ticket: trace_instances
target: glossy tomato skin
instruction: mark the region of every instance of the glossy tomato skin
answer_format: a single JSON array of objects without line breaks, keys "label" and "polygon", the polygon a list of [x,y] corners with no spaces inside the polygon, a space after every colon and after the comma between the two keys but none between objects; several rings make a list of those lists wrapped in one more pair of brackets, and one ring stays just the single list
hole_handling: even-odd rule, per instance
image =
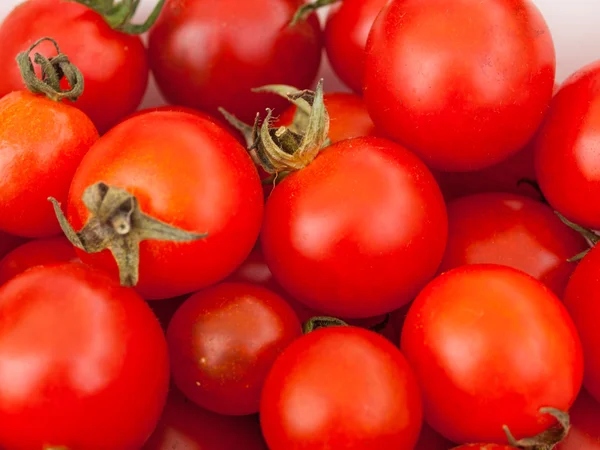
[{"label": "glossy tomato skin", "polygon": [[[18,53],[24,51],[40,38],[46,36],[54,38],[58,43],[62,52],[81,70],[85,81],[85,92],[73,105],[85,112],[92,120],[102,134],[137,108],[141,102],[147,86],[149,74],[149,68],[145,49],[140,38],[113,30],[100,15],[86,7],[71,1],[63,0],[29,0],[17,6],[4,20],[0,28],[0,39],[3,43],[0,49],[0,58],[6,61],[13,61]],[[0,80],[0,96],[24,87],[17,64],[7,64]],[[37,47],[35,51],[49,57],[57,55],[54,48],[49,42]]]},{"label": "glossy tomato skin", "polygon": [[270,450],[307,449],[396,449],[413,448],[418,438],[422,419],[421,400],[417,380],[400,351],[384,338],[372,332],[354,327],[334,327],[319,329],[309,333],[289,346],[276,361],[266,381],[262,396],[260,413],[262,430]]},{"label": "glossy tomato skin", "polygon": [[12,234],[30,238],[58,235],[61,231],[48,196],[54,197],[60,202],[66,202],[71,180],[79,164],[86,153],[98,138],[97,130],[87,116],[79,110],[71,106],[53,101],[43,96],[35,95],[26,91],[15,91],[0,99],[0,121],[3,125],[0,131],[0,139],[2,143],[0,165],[0,229]]},{"label": "glossy tomato skin", "polygon": [[571,424],[567,437],[556,446],[556,450],[600,450],[600,404],[596,401],[583,389],[569,412]]},{"label": "glossy tomato skin", "polygon": [[74,248],[65,236],[52,238],[33,240],[23,244],[12,251],[0,260],[0,286],[22,272],[33,267],[43,265],[54,264],[64,262],[80,262]]},{"label": "glossy tomato skin", "polygon": [[[99,181],[125,189],[137,196],[142,212],[185,230],[208,234],[208,238],[192,243],[177,244],[159,241],[143,241],[140,247],[140,278],[136,289],[145,299],[164,299],[190,293],[224,279],[247,257],[254,245],[260,229],[263,209],[262,187],[254,164],[244,148],[223,128],[198,116],[181,112],[159,111],[134,117],[120,124],[102,137],[86,156],[75,174],[69,195],[68,217],[75,230],[80,230],[90,215],[81,199],[85,188]],[[105,269],[117,276],[117,265],[108,250],[97,254],[79,253],[83,261]]]},{"label": "glossy tomato skin", "polygon": [[0,447],[17,450],[41,449],[49,446],[98,450],[104,449],[129,450],[140,448],[156,426],[167,396],[169,377],[167,345],[159,324],[145,302],[131,289],[122,288],[103,273],[76,263],[68,263],[34,268],[15,277],[0,289],[0,418]]},{"label": "glossy tomato skin", "polygon": [[401,348],[418,377],[423,394],[425,420],[440,434],[457,443],[482,442],[507,444],[502,425],[507,425],[517,439],[534,436],[552,425],[554,419],[539,412],[540,408],[550,406],[567,411],[580,391],[583,373],[583,356],[579,336],[566,310],[557,297],[541,283],[523,272],[499,265],[470,265],[449,271],[432,281],[419,295],[411,306],[402,331]]},{"label": "glossy tomato skin", "polygon": [[431,167],[447,171],[468,171],[480,169],[498,163],[525,146],[540,124],[551,100],[555,74],[555,52],[550,32],[541,14],[530,0],[436,0],[425,2],[418,0],[392,0],[381,10],[370,32],[366,52],[364,91],[365,101],[372,118],[378,128],[416,153]]},{"label": "glossy tomato skin", "polygon": [[327,148],[307,167],[288,176],[275,188],[267,202],[261,240],[266,260],[275,278],[294,298],[319,311],[346,318],[364,318],[386,313],[405,305],[435,273],[443,255],[447,234],[447,219],[444,201],[434,178],[422,162],[402,147],[382,138],[366,137],[341,141]]},{"label": "glossy tomato skin", "polygon": [[521,270],[542,282],[561,298],[569,279],[577,264],[566,260],[590,248],[585,239],[577,232],[565,225],[548,205],[525,197],[504,193],[485,193],[460,198],[448,203],[448,214],[449,232],[446,250],[439,272],[443,272],[467,264],[501,264]]},{"label": "glossy tomato skin", "polygon": [[167,333],[172,366],[173,381],[185,395],[201,407],[217,413],[231,415],[245,415],[258,413],[261,391],[267,374],[278,355],[293,341],[302,335],[301,325],[293,310],[281,297],[262,287],[244,283],[222,283],[192,295],[177,311],[170,322]]},{"label": "glossy tomato skin", "polygon": [[169,102],[192,107],[218,115],[217,107],[223,107],[243,121],[252,123],[256,114],[264,111],[267,106],[281,111],[286,105],[286,100],[270,95],[252,93],[250,89],[269,84],[285,84],[294,86],[300,89],[309,88],[316,76],[320,64],[322,48],[322,35],[317,17],[313,15],[292,27],[288,25],[295,11],[303,2],[299,0],[250,0],[242,2],[235,0],[168,0],[157,23],[150,32],[149,45],[149,54],[151,66],[161,92]]}]

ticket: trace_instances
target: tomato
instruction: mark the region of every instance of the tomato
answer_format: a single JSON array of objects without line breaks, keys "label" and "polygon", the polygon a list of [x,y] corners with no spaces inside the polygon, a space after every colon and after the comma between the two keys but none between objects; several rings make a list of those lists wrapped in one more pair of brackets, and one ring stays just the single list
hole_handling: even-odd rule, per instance
[{"label": "tomato", "polygon": [[157,424],[167,396],[169,377],[167,345],[159,324],[146,304],[133,290],[120,287],[103,273],[76,263],[64,263],[56,265],[35,267],[17,276],[0,288],[0,447],[13,450],[25,450],[55,447],[96,450],[129,450],[141,447]]},{"label": "tomato", "polygon": [[[175,297],[201,289],[225,278],[247,257],[254,245],[260,229],[263,207],[262,187],[254,164],[245,150],[225,129],[202,117],[181,112],[159,111],[136,116],[120,124],[102,137],[86,156],[75,174],[69,195],[68,210],[69,221],[78,232],[91,216],[82,199],[84,191],[90,186],[101,181],[108,185],[124,189],[135,196],[143,213],[184,230],[209,234],[205,239],[181,244],[157,240],[147,240],[140,243],[139,281],[136,287],[145,299],[161,299]],[[107,251],[91,254],[79,251],[82,261],[117,274],[117,267],[114,257]]]},{"label": "tomato", "polygon": [[167,333],[174,383],[187,397],[203,408],[222,414],[243,415],[258,413],[260,396],[264,381],[273,363],[282,350],[302,334],[301,325],[292,308],[280,297],[267,289],[247,283],[222,283],[192,295],[177,311],[170,322]]},{"label": "tomato", "polygon": [[[5,19],[0,27],[0,58],[5,61],[14,61],[16,54],[28,48],[35,41],[43,36],[51,36],[60,43],[61,49],[82,72],[85,79],[85,94],[73,105],[83,111],[90,117],[102,134],[137,108],[141,102],[147,86],[149,75],[149,68],[145,49],[140,37],[126,34],[111,28],[101,15],[84,6],[71,1],[61,0],[28,0],[15,7]],[[0,79],[0,95],[5,95],[14,90],[22,89],[23,83],[16,64],[7,64]],[[57,55],[52,46],[47,43],[35,51],[49,57]]]},{"label": "tomato", "polygon": [[270,450],[286,450],[294,448],[329,449],[413,449],[418,437],[422,418],[420,393],[416,378],[400,351],[389,342],[375,333],[355,327],[332,327],[318,329],[305,335],[290,345],[276,361],[266,380],[261,400],[260,416],[263,433]]},{"label": "tomato", "polygon": [[256,416],[250,416],[240,417],[219,415],[205,410],[198,407],[176,390],[172,390],[170,394],[161,419],[156,430],[144,446],[142,450],[172,450],[176,449],[189,450],[268,450],[261,434],[259,423]]},{"label": "tomato", "polygon": [[448,221],[449,225],[448,242],[445,255],[439,270],[443,272],[467,264],[489,263],[505,265],[521,270],[538,279],[551,289],[557,296],[562,297],[564,290],[577,263],[566,261],[589,248],[585,239],[577,232],[562,223],[553,210],[544,204],[525,197],[504,193],[484,193],[461,198],[448,203]]},{"label": "tomato", "polygon": [[402,331],[401,348],[418,377],[423,394],[425,420],[438,432],[453,442],[462,443],[475,442],[508,443],[502,426],[506,424],[517,439],[536,435],[552,425],[555,419],[539,410],[545,406],[565,411],[572,405],[580,389],[583,373],[583,354],[577,331],[566,310],[557,297],[540,282],[520,271],[500,265],[469,265],[449,271],[432,281],[417,297],[410,309]]},{"label": "tomato", "polygon": [[35,266],[53,264],[63,262],[78,262],[79,260],[73,247],[69,241],[64,237],[57,237],[30,241],[13,250],[0,260],[0,285],[4,283],[28,269]]},{"label": "tomato", "polygon": [[417,154],[430,166],[443,171],[470,171],[484,168],[500,162],[526,145],[540,124],[551,100],[555,74],[555,52],[550,32],[540,12],[530,0],[433,0],[426,2],[419,0],[390,0],[377,17],[368,38],[365,65],[364,98],[373,121],[378,128]]},{"label": "tomato", "polygon": [[410,301],[435,273],[443,255],[447,234],[447,218],[442,195],[432,175],[420,160],[400,146],[382,138],[364,137],[341,141],[326,148],[305,168],[290,174],[275,188],[267,201],[261,239],[266,260],[277,282],[296,299],[316,310],[332,315],[348,318],[370,317],[389,312]]},{"label": "tomato", "polygon": [[26,242],[24,238],[19,237],[5,233],[0,230],[0,258],[2,258],[14,249]]},{"label": "tomato", "polygon": [[555,450],[600,450],[600,404],[593,399],[585,390],[582,390],[570,411],[571,427],[566,438],[555,447]]},{"label": "tomato", "polygon": [[66,201],[71,181],[76,170],[85,154],[98,139],[98,134],[92,122],[84,113],[73,107],[27,91],[15,91],[0,99],[0,140],[2,144],[0,164],[0,228],[5,232],[30,238],[56,235],[60,233],[60,226],[47,199],[51,196],[62,202]]},{"label": "tomato", "polygon": [[160,90],[169,102],[192,107],[217,115],[217,108],[222,107],[245,122],[253,122],[255,115],[268,107],[283,109],[288,101],[274,96],[252,93],[250,89],[270,84],[283,84],[295,86],[301,89],[308,88],[315,78],[320,64],[322,49],[322,35],[317,17],[313,15],[293,26],[289,25],[296,9],[302,4],[302,0],[249,0],[241,2],[237,0],[168,0],[157,23],[150,32],[149,43],[150,64]]},{"label": "tomato", "polygon": [[448,450],[456,446],[454,444],[443,437],[435,431],[428,425],[424,422],[422,426],[421,432],[417,443],[413,450]]}]

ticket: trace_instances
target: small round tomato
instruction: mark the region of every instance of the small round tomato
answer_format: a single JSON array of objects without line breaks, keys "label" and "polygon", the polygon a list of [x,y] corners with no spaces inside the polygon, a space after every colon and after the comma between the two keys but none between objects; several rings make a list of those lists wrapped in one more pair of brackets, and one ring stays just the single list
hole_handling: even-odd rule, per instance
[{"label": "small round tomato", "polygon": [[148,50],[152,69],[161,92],[169,102],[196,108],[216,115],[219,107],[224,108],[245,122],[251,123],[258,112],[262,112],[266,107],[285,108],[286,100],[270,95],[252,93],[251,89],[270,84],[283,84],[295,86],[301,89],[309,88],[317,74],[322,54],[322,35],[317,17],[313,15],[291,27],[290,23],[296,9],[302,4],[301,0],[219,0],[168,0],[157,23],[150,32]]},{"label": "small round tomato", "polygon": [[422,162],[402,147],[382,138],[364,137],[341,141],[326,148],[306,167],[287,176],[273,191],[267,202],[261,240],[266,260],[275,278],[294,298],[319,311],[344,318],[363,318],[387,313],[409,302],[435,273],[443,256],[447,234],[447,219],[443,197],[432,175]]},{"label": "small round tomato", "polygon": [[0,258],[3,258],[7,254],[19,246],[25,243],[26,239],[17,236],[11,235],[0,230]]},{"label": "small round tomato", "polygon": [[0,260],[0,284],[2,284],[28,269],[35,266],[53,264],[63,262],[75,262],[79,261],[74,248],[70,242],[64,237],[52,238],[33,240],[19,246]]},{"label": "small round tomato", "polygon": [[560,298],[577,263],[566,261],[587,249],[589,245],[581,235],[564,224],[551,208],[542,203],[528,198],[506,193],[486,193],[464,197],[448,203],[448,243],[439,271],[443,272],[467,264],[500,264],[524,271],[542,282],[551,289]]},{"label": "small round tomato", "polygon": [[167,395],[169,383],[169,367],[167,345],[158,322],[144,301],[133,290],[121,287],[102,272],[74,263],[35,267],[13,278],[0,289],[0,447],[13,450],[60,448],[100,450],[128,450],[140,448],[158,423]]},{"label": "small round tomato", "polygon": [[555,419],[539,410],[545,406],[567,411],[575,400],[580,389],[583,375],[583,354],[577,331],[565,308],[556,296],[540,282],[520,271],[500,265],[469,265],[447,272],[434,280],[421,292],[411,306],[402,331],[401,348],[418,377],[423,394],[425,421],[443,436],[456,443],[485,442],[504,444],[508,442],[502,426],[506,424],[517,439],[536,435],[553,425]]},{"label": "small round tomato", "polygon": [[258,413],[260,396],[265,378],[273,363],[282,350],[302,334],[301,325],[293,310],[281,297],[262,287],[244,283],[222,283],[192,295],[177,311],[170,322],[167,333],[174,383],[187,397],[203,408],[222,414],[243,415]]},{"label": "small round tomato", "polygon": [[566,438],[555,447],[555,450],[600,450],[600,404],[596,401],[584,390],[582,390],[569,412],[571,424],[569,432]]},{"label": "small round tomato", "polygon": [[533,137],[544,116],[552,96],[555,73],[555,52],[550,32],[540,12],[530,0],[391,0],[384,6],[374,23],[367,42],[364,87],[364,98],[373,121],[378,128],[417,154],[431,167],[446,171],[470,171],[484,168],[500,162],[524,147]]},{"label": "small round tomato", "polygon": [[344,326],[318,329],[305,335],[290,345],[276,361],[265,383],[261,401],[260,415],[263,434],[271,450],[349,448],[360,450],[412,449],[417,441],[422,421],[421,400],[417,381],[401,352],[384,338],[375,333],[360,328]]}]

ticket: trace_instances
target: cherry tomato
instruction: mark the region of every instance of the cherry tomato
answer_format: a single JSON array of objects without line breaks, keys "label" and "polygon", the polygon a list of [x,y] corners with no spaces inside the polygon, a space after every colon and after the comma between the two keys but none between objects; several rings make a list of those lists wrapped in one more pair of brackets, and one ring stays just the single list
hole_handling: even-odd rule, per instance
[{"label": "cherry tomato", "polygon": [[273,363],[282,350],[302,334],[301,325],[292,308],[280,297],[267,289],[247,283],[222,283],[192,295],[177,311],[170,322],[167,333],[172,366],[172,373],[175,384],[186,396],[200,406],[217,413],[233,415],[244,415],[258,413],[260,396],[264,381]]},{"label": "cherry tomato", "polygon": [[387,313],[409,302],[435,273],[441,261],[446,243],[447,219],[442,195],[432,175],[420,160],[400,146],[382,138],[364,137],[341,141],[327,148],[306,168],[288,175],[273,191],[267,202],[261,240],[266,260],[275,278],[294,298],[319,311],[346,318],[369,317]]},{"label": "cherry tomato", "polygon": [[448,221],[449,225],[448,242],[445,255],[439,270],[441,272],[468,264],[489,263],[506,265],[523,271],[544,283],[558,296],[562,296],[570,276],[576,267],[576,263],[566,261],[590,247],[584,238],[577,232],[562,223],[553,210],[544,204],[528,198],[511,194],[499,193],[486,193],[464,197],[448,203]]},{"label": "cherry tomato", "polygon": [[600,404],[593,399],[585,390],[582,390],[569,412],[571,423],[571,427],[566,438],[555,447],[556,450],[600,450]]},{"label": "cherry tomato", "polygon": [[[153,240],[142,241],[140,245],[140,268],[137,289],[145,299],[161,299],[174,297],[195,291],[224,279],[247,257],[254,245],[260,229],[263,207],[262,187],[254,164],[244,148],[224,129],[213,122],[194,115],[181,112],[159,111],[134,117],[120,124],[102,137],[86,156],[75,174],[69,195],[68,216],[74,229],[79,231],[91,215],[81,199],[85,189],[100,181],[126,190],[137,197],[142,212],[184,230],[209,233],[205,239],[191,243],[180,244]],[[94,254],[79,253],[83,261],[117,274],[117,268],[114,258],[108,251]]]},{"label": "cherry tomato", "polygon": [[27,91],[15,91],[0,99],[0,138],[3,156],[0,162],[0,229],[12,234],[28,237],[45,237],[60,234],[60,227],[48,198],[50,195],[62,203],[66,201],[71,181],[78,166],[86,153],[98,138],[98,134],[92,122],[84,113],[73,107]]},{"label": "cherry tomato", "polygon": [[502,425],[507,425],[517,439],[534,436],[554,424],[554,419],[538,410],[549,406],[565,411],[569,409],[580,390],[583,373],[583,354],[578,334],[566,310],[557,297],[540,282],[520,271],[500,265],[469,265],[447,272],[434,280],[419,294],[410,309],[402,331],[401,348],[418,377],[423,394],[425,421],[443,436],[456,443],[483,442],[503,444],[508,443]]},{"label": "cherry tomato", "polygon": [[223,107],[243,121],[252,122],[256,114],[268,107],[283,109],[287,100],[270,95],[252,93],[250,89],[270,84],[283,84],[295,86],[300,89],[309,88],[316,76],[320,64],[322,48],[322,35],[317,17],[313,15],[293,26],[289,25],[296,9],[302,4],[302,0],[218,0],[168,0],[157,23],[150,32],[149,43],[149,54],[151,66],[161,92],[169,102],[196,108],[217,115],[217,107]]},{"label": "cherry tomato", "polygon": [[7,254],[20,245],[24,244],[26,241],[26,239],[12,235],[6,233],[0,230],[0,258],[2,258]]},{"label": "cherry tomato", "polygon": [[78,262],[79,260],[73,247],[69,241],[64,237],[51,238],[34,240],[28,242],[15,249],[0,260],[0,284],[2,284],[28,269],[35,266],[53,264],[63,262]]},{"label": "cherry tomato", "polygon": [[158,323],[147,305],[133,290],[120,287],[103,273],[76,263],[65,263],[56,265],[35,267],[17,276],[0,288],[0,448],[23,450],[64,447],[73,449],[106,450],[129,450],[141,447],[157,424],[167,396],[169,380],[168,352],[164,336]]},{"label": "cherry tomato", "polygon": [[416,153],[430,166],[445,171],[470,171],[484,168],[500,162],[524,147],[533,136],[541,122],[551,100],[555,74],[555,52],[550,32],[540,12],[530,0],[433,0],[425,2],[418,0],[391,0],[381,11],[371,29],[366,50],[364,90],[365,101],[375,125],[385,133]]},{"label": "cherry tomato", "polygon": [[[59,42],[62,51],[83,73],[85,80],[85,92],[74,105],[86,113],[92,120],[102,134],[137,108],[141,102],[147,86],[149,75],[149,68],[145,49],[140,37],[126,34],[112,29],[102,16],[88,8],[74,2],[62,0],[28,0],[15,7],[5,19],[0,27],[0,58],[4,61],[14,61],[16,54],[28,48],[35,40],[45,36],[50,36]],[[11,63],[5,65],[0,82],[0,96],[5,95],[14,90],[22,89],[23,85],[17,65]],[[48,57],[57,55],[51,45],[47,42],[43,47],[39,47],[34,50]],[[53,138],[46,136],[50,143]]]},{"label": "cherry tomato", "polygon": [[354,327],[333,327],[314,330],[291,344],[276,361],[265,383],[261,401],[260,417],[262,430],[270,450],[288,450],[293,448],[328,449],[412,449],[417,441],[422,421],[421,400],[417,381],[401,352],[384,338],[372,332]]},{"label": "cherry tomato", "polygon": [[144,446],[143,450],[262,450],[267,450],[260,429],[259,422],[256,416],[250,416],[240,417],[219,415],[200,408],[186,398],[176,390],[171,390],[162,417],[156,430]]}]

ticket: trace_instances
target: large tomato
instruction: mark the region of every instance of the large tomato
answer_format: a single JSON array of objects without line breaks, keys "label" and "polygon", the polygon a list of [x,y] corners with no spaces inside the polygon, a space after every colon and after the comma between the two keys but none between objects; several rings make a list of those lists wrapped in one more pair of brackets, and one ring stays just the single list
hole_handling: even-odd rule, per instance
[{"label": "large tomato", "polygon": [[300,89],[309,88],[317,74],[322,53],[322,35],[317,17],[313,15],[291,27],[290,22],[296,9],[302,4],[302,0],[168,0],[159,20],[150,32],[149,45],[150,63],[160,89],[168,101],[217,114],[217,108],[222,107],[246,122],[253,121],[255,115],[268,107],[275,107],[280,111],[287,102],[274,96],[252,93],[250,89],[270,84],[283,84],[295,86]]},{"label": "large tomato", "polygon": [[95,450],[131,450],[140,448],[156,426],[167,397],[169,378],[168,351],[162,330],[146,303],[133,290],[121,287],[103,273],[76,263],[67,263],[34,268],[17,276],[0,288],[0,447],[13,450],[60,448]]},{"label": "large tomato", "polygon": [[541,281],[557,295],[561,298],[571,274],[576,267],[576,263],[566,261],[590,247],[584,238],[577,232],[566,226],[550,208],[544,204],[528,198],[506,193],[487,193],[464,197],[448,203],[448,242],[443,260],[439,270],[443,272],[467,264],[489,263],[506,265],[525,272]]},{"label": "large tomato", "polygon": [[443,197],[432,175],[422,162],[402,147],[382,138],[365,137],[345,140],[328,147],[307,167],[289,175],[274,189],[267,202],[261,240],[266,260],[276,279],[294,298],[319,311],[346,318],[368,317],[387,313],[409,302],[435,273],[443,256],[447,234],[447,219]]},{"label": "large tomato", "polygon": [[521,149],[531,139],[542,120],[551,99],[555,74],[555,52],[550,32],[541,14],[530,0],[391,0],[384,7],[372,27],[367,44],[365,68],[364,93],[366,104],[377,127],[420,156],[432,167],[448,171],[466,171],[480,169],[499,162]]},{"label": "large tomato", "polygon": [[596,401],[583,389],[570,410],[571,427],[566,438],[555,447],[555,450],[600,450],[600,404]]},{"label": "large tomato", "polygon": [[524,273],[508,267],[496,265],[470,265],[449,271],[432,281],[419,295],[410,308],[402,333],[401,348],[418,377],[423,394],[425,421],[452,442],[463,443],[475,442],[508,443],[502,425],[507,425],[517,439],[536,435],[553,424],[552,417],[539,411],[545,406],[565,411],[569,409],[580,390],[583,374],[583,354],[578,334],[565,308],[556,296],[540,282]]},{"label": "large tomato", "polygon": [[[75,230],[79,231],[91,216],[82,199],[85,189],[101,181],[108,185],[124,189],[135,196],[143,213],[184,230],[209,234],[205,239],[189,243],[179,243],[151,240],[141,241],[138,290],[146,299],[164,299],[195,291],[212,284],[226,277],[247,257],[254,245],[260,229],[263,207],[262,187],[254,164],[244,148],[222,127],[197,115],[174,111],[158,111],[136,116],[120,124],[102,137],[86,156],[75,174],[69,196],[68,212],[70,221]],[[116,273],[117,268],[114,257],[107,251],[94,254],[79,253],[83,261]]]},{"label": "large tomato", "polygon": [[421,425],[421,400],[417,380],[400,351],[384,338],[370,331],[352,327],[334,327],[319,329],[309,333],[290,345],[276,361],[267,378],[262,395],[260,413],[262,430],[270,450],[284,450],[304,448],[319,450],[331,449],[380,450],[412,449],[417,441]]}]

